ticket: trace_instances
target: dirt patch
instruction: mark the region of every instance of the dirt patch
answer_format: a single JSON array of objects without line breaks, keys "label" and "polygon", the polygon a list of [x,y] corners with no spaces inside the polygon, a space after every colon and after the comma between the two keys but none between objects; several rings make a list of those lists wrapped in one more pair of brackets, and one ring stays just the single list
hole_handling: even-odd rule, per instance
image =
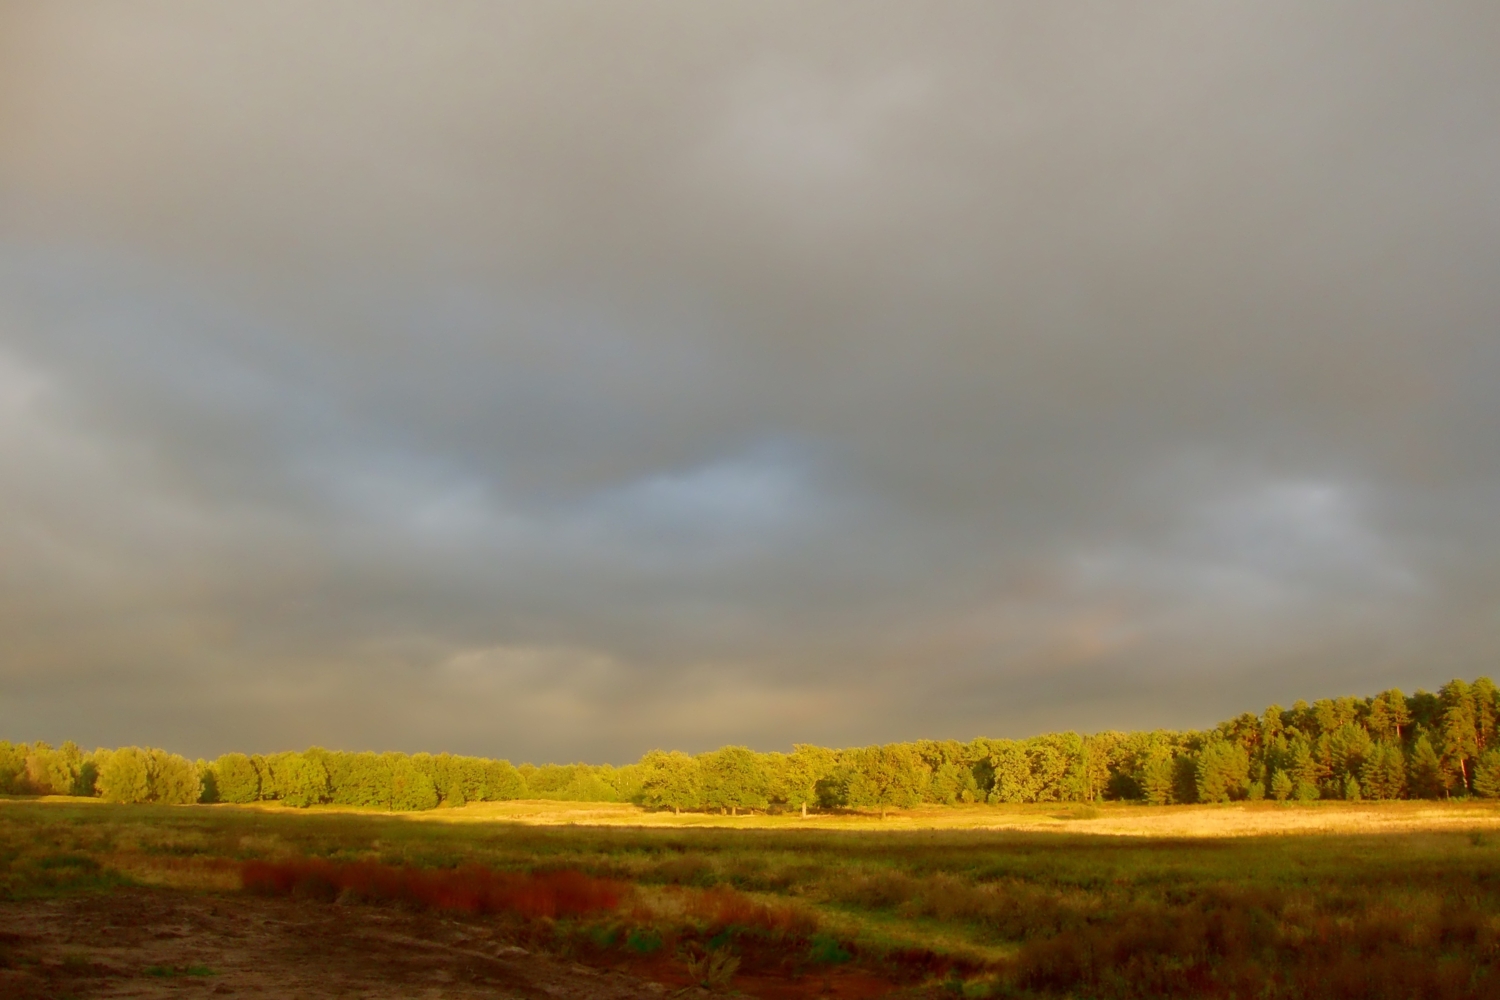
[{"label": "dirt patch", "polygon": [[[416,998],[545,998],[549,1000],[662,1000],[669,995],[711,996],[704,990],[686,987],[686,972],[670,962],[638,963],[637,967],[595,968],[522,948],[506,939],[485,919],[461,919],[384,907],[350,906],[237,894],[209,895],[164,888],[131,888],[35,901],[0,903],[0,995],[10,1000],[224,996],[286,999],[340,997],[385,1000]],[[853,971],[840,971],[796,980],[757,977],[736,980],[731,988],[765,998],[812,996],[857,1000],[890,993],[893,984]]]},{"label": "dirt patch", "polygon": [[240,896],[206,896],[161,889],[128,889],[45,901],[0,904],[0,995],[8,998],[181,997],[193,995],[292,998],[355,997],[383,1000],[389,998],[547,997],[556,1000],[627,1000],[662,997],[667,988],[632,976],[584,968],[502,943],[482,924],[388,910]]}]

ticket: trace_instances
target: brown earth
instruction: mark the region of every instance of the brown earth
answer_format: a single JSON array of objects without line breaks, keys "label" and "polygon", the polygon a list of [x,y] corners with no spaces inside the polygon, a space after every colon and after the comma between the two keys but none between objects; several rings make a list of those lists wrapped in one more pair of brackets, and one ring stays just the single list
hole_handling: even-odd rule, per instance
[{"label": "brown earth", "polygon": [[[227,996],[284,1000],[333,997],[391,1000],[398,998],[535,998],[549,1000],[662,1000],[670,995],[710,997],[708,991],[686,985],[686,971],[665,956],[611,969],[592,968],[509,944],[491,923],[378,907],[330,905],[307,900],[266,898],[237,893],[212,895],[161,888],[131,888],[42,900],[0,903],[0,996],[8,1000],[65,1000],[69,998],[178,998]],[[730,988],[770,1000],[802,996],[857,1000],[889,993],[894,985],[849,969],[797,979],[738,976]]]}]

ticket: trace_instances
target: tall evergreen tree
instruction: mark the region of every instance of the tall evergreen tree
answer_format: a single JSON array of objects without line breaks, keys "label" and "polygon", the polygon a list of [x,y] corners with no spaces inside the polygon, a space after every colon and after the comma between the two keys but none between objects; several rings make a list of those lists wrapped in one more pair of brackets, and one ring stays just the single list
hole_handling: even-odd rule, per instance
[{"label": "tall evergreen tree", "polygon": [[1462,680],[1454,679],[1440,689],[1439,696],[1442,705],[1441,728],[1441,762],[1449,777],[1445,784],[1461,791],[1468,791],[1472,761],[1480,753],[1476,707],[1471,687]]},{"label": "tall evergreen tree", "polygon": [[1405,696],[1397,689],[1390,689],[1373,698],[1369,707],[1366,725],[1373,739],[1396,743],[1400,742],[1412,720]]},{"label": "tall evergreen tree", "polygon": [[1249,781],[1249,757],[1244,747],[1221,740],[1209,744],[1199,754],[1196,763],[1196,788],[1198,801],[1207,803],[1224,802],[1244,797]]},{"label": "tall evergreen tree", "polygon": [[1412,793],[1419,798],[1435,799],[1444,796],[1451,786],[1451,772],[1444,767],[1426,732],[1420,732],[1413,743],[1411,758],[1407,768],[1409,786]]}]

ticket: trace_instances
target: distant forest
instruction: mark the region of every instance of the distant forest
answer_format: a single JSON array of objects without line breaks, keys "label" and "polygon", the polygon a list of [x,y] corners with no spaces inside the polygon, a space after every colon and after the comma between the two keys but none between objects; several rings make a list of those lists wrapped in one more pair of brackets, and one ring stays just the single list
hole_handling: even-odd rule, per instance
[{"label": "distant forest", "polygon": [[1436,693],[1388,691],[1373,697],[1328,699],[1240,715],[1208,730],[1047,734],[1021,740],[921,741],[842,749],[797,744],[790,754],[729,746],[696,755],[655,750],[630,765],[526,764],[449,754],[345,752],[316,748],[261,756],[234,753],[195,762],[160,749],[133,747],[86,752],[75,746],[0,742],[0,793],[88,796],[126,803],[244,803],[269,800],[296,807],[332,804],[406,811],[521,798],[634,803],[659,809],[708,811],[909,808],[924,804],[1133,801],[1155,804],[1274,800],[1500,797],[1500,692],[1488,677],[1471,683],[1453,679]]}]

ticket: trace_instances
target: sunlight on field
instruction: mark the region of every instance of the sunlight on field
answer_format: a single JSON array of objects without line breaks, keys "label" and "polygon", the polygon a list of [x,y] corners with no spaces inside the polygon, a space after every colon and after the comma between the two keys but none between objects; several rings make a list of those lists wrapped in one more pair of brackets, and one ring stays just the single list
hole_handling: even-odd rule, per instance
[{"label": "sunlight on field", "polygon": [[662,828],[690,828],[902,831],[907,830],[980,830],[1075,833],[1139,837],[1226,837],[1325,833],[1336,834],[1383,833],[1500,828],[1500,803],[1467,801],[1441,802],[1408,801],[1379,803],[1322,802],[1307,804],[1243,803],[1214,806],[1150,807],[1125,803],[946,807],[890,811],[883,819],[875,813],[815,813],[804,819],[796,814],[725,815],[652,811],[628,804],[530,800],[499,803],[472,803],[463,807],[408,814],[404,817],[419,822],[508,822],[532,825],[635,826]]},{"label": "sunlight on field", "polygon": [[[890,832],[929,830],[976,830],[1084,834],[1133,837],[1232,837],[1304,834],[1361,834],[1500,829],[1500,800],[1276,803],[1267,802],[1155,807],[1133,803],[993,805],[892,809],[883,818],[874,812],[815,812],[804,818],[795,813],[754,813],[735,816],[696,812],[673,813],[624,803],[519,800],[405,813],[390,813],[363,807],[317,806],[299,810],[271,802],[234,805],[175,807],[184,809],[303,815],[343,814],[391,817],[414,823],[511,823],[536,826],[638,827],[666,829],[815,830]],[[0,798],[0,807],[14,800],[74,806],[107,805],[99,800],[50,796],[20,799]]]},{"label": "sunlight on field", "polygon": [[[1148,807],[1128,804],[992,806],[869,814],[676,815],[623,805],[528,801],[396,814],[334,807],[116,805],[55,799],[0,802],[0,897],[12,902],[135,886],[234,892],[250,862],[278,871],[382,871],[442,893],[464,890],[477,879],[569,872],[626,886],[618,908],[603,917],[549,923],[551,946],[603,962],[646,960],[631,949],[655,940],[664,953],[651,961],[682,964],[679,946],[713,940],[719,925],[792,929],[788,939],[735,938],[749,968],[772,968],[788,946],[806,962],[847,962],[865,973],[923,978],[933,969],[957,969],[979,990],[997,984],[1060,999],[1107,981],[1131,984],[1131,997],[1153,996],[1158,980],[1190,966],[1198,978],[1227,984],[1218,996],[1262,995],[1267,975],[1283,985],[1282,998],[1369,996],[1389,979],[1408,995],[1485,998],[1500,928],[1500,809],[1475,802]],[[308,906],[342,900],[346,886],[326,880],[288,891]],[[1432,992],[1457,974],[1473,989]],[[403,905],[365,897],[355,893],[345,905]],[[1074,953],[1105,956],[1105,966],[1074,963]]]}]

